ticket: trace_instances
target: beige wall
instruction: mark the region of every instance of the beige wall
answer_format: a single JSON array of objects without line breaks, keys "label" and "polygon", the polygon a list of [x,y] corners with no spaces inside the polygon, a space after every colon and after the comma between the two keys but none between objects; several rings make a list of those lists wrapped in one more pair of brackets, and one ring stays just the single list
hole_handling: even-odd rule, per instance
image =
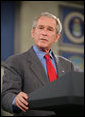
[{"label": "beige wall", "polygon": [[3,82],[2,78],[4,73],[4,69],[1,65],[1,93],[2,91],[2,82]]}]

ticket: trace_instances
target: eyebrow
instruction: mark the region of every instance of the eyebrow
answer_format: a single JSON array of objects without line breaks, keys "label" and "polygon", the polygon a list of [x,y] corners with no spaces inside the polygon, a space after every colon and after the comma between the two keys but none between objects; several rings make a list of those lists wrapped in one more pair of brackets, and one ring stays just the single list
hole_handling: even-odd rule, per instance
[{"label": "eyebrow", "polygon": [[50,26],[48,26],[48,29],[54,30],[54,28]]},{"label": "eyebrow", "polygon": [[[50,26],[47,26],[47,28],[52,29],[50,30],[54,30],[54,28]],[[38,27],[46,27],[44,25],[38,25]]]}]

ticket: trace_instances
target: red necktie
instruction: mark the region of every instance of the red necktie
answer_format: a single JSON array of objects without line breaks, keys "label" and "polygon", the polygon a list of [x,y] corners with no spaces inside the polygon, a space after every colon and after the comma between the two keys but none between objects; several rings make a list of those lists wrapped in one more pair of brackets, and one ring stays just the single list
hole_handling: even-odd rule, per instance
[{"label": "red necktie", "polygon": [[51,83],[53,81],[58,78],[57,77],[56,71],[51,61],[50,56],[51,55],[47,54],[45,55],[47,68],[48,74],[48,76]]}]

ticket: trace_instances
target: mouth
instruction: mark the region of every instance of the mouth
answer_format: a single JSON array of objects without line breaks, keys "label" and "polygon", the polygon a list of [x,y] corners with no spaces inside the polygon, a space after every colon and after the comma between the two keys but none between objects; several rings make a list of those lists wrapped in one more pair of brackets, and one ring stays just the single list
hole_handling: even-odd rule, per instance
[{"label": "mouth", "polygon": [[41,41],[48,41],[48,39],[44,38],[40,38]]}]

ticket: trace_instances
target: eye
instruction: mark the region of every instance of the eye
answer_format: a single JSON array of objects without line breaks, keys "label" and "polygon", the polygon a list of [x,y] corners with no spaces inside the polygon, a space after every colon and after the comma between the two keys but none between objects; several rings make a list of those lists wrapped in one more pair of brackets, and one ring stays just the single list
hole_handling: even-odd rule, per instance
[{"label": "eye", "polygon": [[51,27],[48,27],[49,32],[50,31],[54,31],[55,30]]},{"label": "eye", "polygon": [[41,25],[37,28],[40,29],[44,29],[44,26]]}]

